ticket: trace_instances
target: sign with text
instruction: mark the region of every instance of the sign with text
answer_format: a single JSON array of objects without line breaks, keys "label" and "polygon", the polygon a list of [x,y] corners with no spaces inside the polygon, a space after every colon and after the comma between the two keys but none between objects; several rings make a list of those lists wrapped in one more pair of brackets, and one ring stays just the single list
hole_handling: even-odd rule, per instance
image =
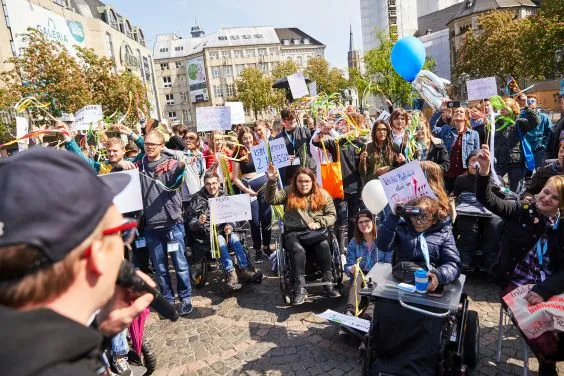
[{"label": "sign with text", "polygon": [[129,183],[118,195],[114,197],[113,202],[121,213],[128,213],[143,210],[143,206],[141,189],[139,171],[137,168],[132,170],[127,170],[108,174],[98,175],[103,181],[108,176],[116,174],[125,174],[131,176],[131,179]]},{"label": "sign with text", "polygon": [[[28,120],[24,117],[16,116],[16,138],[20,138],[24,136],[29,133],[29,124]],[[18,151],[22,151],[28,148],[29,140],[30,139],[25,139],[18,142]]]},{"label": "sign with text", "polygon": [[435,199],[436,197],[428,183],[420,166],[419,161],[416,160],[406,164],[387,173],[378,177],[381,183],[391,208],[394,209],[397,204],[402,204],[418,197],[427,196]]},{"label": "sign with text", "polygon": [[316,96],[317,94],[317,84],[314,80],[314,82],[312,82],[308,85],[309,91],[311,96]]},{"label": "sign with text", "polygon": [[231,124],[245,124],[245,113],[244,109],[243,104],[242,102],[225,102],[225,106],[229,107],[231,110]]},{"label": "sign with text", "polygon": [[268,165],[268,158],[267,147],[265,143],[260,144],[251,146],[251,153],[256,172],[260,174],[265,173],[267,169]]},{"label": "sign with text", "polygon": [[212,131],[231,130],[231,109],[228,107],[196,107],[197,130],[201,132]]},{"label": "sign with text", "polygon": [[370,325],[370,321],[368,320],[336,312],[330,309],[325,310],[327,311],[318,314],[318,316],[330,321],[359,330],[366,333],[369,331]]},{"label": "sign with text", "polygon": [[240,195],[222,196],[215,198],[209,198],[209,204],[212,221],[212,223],[217,224],[244,221],[252,219],[250,201],[250,194],[238,194]]},{"label": "sign with text", "polygon": [[376,120],[383,120],[388,121],[391,115],[388,111],[384,110],[380,113],[380,114]]},{"label": "sign with text", "polygon": [[525,297],[534,285],[530,284],[520,286],[515,289],[502,298],[506,303],[511,311],[521,330],[525,334],[527,338],[532,339],[536,338],[548,331],[564,331],[564,294],[556,295],[541,303],[534,305],[529,305]]},{"label": "sign with text", "polygon": [[466,81],[467,90],[468,96],[468,101],[475,100],[480,100],[485,98],[489,98],[498,94],[497,85],[495,77],[488,77],[474,80],[470,80]]},{"label": "sign with text", "polygon": [[294,74],[287,77],[288,82],[291,92],[293,99],[297,99],[308,95],[308,90],[303,73],[299,72]]},{"label": "sign with text", "polygon": [[272,162],[276,168],[282,168],[291,165],[288,152],[283,138],[279,138],[269,142],[271,158],[272,158]]},{"label": "sign with text", "polygon": [[99,121],[103,120],[103,113],[101,105],[87,105],[76,112],[75,116],[74,114],[75,119],[72,125],[72,130],[88,130],[92,127],[96,127]]}]

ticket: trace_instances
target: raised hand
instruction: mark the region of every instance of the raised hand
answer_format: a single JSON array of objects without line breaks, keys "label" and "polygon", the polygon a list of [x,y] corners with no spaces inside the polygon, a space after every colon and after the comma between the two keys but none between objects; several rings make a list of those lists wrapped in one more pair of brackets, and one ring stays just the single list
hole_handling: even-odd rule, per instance
[{"label": "raised hand", "polygon": [[479,166],[479,172],[478,170],[479,175],[484,176],[488,176],[490,171],[490,162],[491,154],[488,145],[484,144],[481,149],[477,156],[477,158]]},{"label": "raised hand", "polygon": [[271,163],[268,166],[266,173],[267,176],[270,181],[277,181],[278,179],[278,171],[275,166]]}]

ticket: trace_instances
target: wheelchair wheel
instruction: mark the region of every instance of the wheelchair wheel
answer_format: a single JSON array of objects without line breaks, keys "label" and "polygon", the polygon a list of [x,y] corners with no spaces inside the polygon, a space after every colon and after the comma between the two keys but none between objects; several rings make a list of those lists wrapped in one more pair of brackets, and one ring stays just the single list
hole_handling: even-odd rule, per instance
[{"label": "wheelchair wheel", "polygon": [[146,375],[150,375],[156,370],[157,364],[157,359],[153,349],[152,349],[148,343],[144,342],[143,341],[142,346],[143,363],[147,370]]},{"label": "wheelchair wheel", "polygon": [[191,282],[193,287],[200,288],[204,287],[207,281],[208,275],[208,263],[206,258],[202,258],[198,260],[191,264],[189,269]]},{"label": "wheelchair wheel", "polygon": [[464,363],[470,367],[473,367],[477,364],[479,355],[479,342],[480,332],[478,312],[474,311],[468,311],[468,313],[465,331],[464,345]]}]

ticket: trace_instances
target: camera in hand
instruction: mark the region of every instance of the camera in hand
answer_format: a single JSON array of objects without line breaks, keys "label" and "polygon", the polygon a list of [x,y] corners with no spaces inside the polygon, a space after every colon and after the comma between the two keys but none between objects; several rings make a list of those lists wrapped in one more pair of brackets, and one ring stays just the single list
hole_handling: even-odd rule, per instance
[{"label": "camera in hand", "polygon": [[405,217],[412,216],[418,216],[424,214],[424,212],[423,208],[415,206],[404,205],[398,204],[396,207],[395,212],[396,210],[396,215]]},{"label": "camera in hand", "polygon": [[448,101],[447,103],[447,107],[450,108],[457,108],[461,106],[461,102],[459,101]]}]

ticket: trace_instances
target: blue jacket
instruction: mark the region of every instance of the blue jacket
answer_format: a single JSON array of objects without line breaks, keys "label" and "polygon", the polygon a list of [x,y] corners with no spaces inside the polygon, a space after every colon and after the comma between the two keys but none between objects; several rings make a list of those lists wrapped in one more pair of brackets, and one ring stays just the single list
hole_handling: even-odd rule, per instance
[{"label": "blue jacket", "polygon": [[[431,270],[438,276],[439,284],[444,285],[453,282],[459,277],[461,268],[461,262],[459,254],[452,231],[452,227],[449,221],[443,221],[435,224],[427,231],[423,235],[427,243],[430,258]],[[389,214],[379,228],[378,232],[377,245],[379,249],[388,250],[394,250],[393,263],[404,261],[425,262],[421,249],[419,237],[420,234],[413,228],[412,224],[393,214]]]},{"label": "blue jacket", "polygon": [[392,256],[392,252],[385,252],[378,249],[375,241],[372,245],[371,249],[368,249],[366,242],[358,243],[355,238],[352,238],[348,245],[348,249],[346,263],[344,267],[345,272],[351,277],[350,268],[355,265],[358,258],[363,257],[359,265],[361,270],[366,274],[376,263],[383,262],[391,263]]},{"label": "blue jacket", "polygon": [[[546,149],[550,140],[551,132],[553,125],[548,115],[541,112],[536,112],[540,118],[540,122],[538,126],[526,133],[524,137],[528,142],[531,147],[531,150],[535,153],[540,150]],[[521,111],[520,117],[526,117],[525,111]]]},{"label": "blue jacket", "polygon": [[[432,131],[434,135],[442,139],[449,153],[450,153],[453,146],[458,136],[458,130],[453,126],[448,125],[440,126],[436,126],[437,121],[440,116],[440,112],[436,112],[432,117],[430,122],[432,127]],[[466,129],[462,136],[462,157],[463,167],[467,169],[466,161],[471,152],[480,148],[480,141],[478,132],[471,129]]]}]

